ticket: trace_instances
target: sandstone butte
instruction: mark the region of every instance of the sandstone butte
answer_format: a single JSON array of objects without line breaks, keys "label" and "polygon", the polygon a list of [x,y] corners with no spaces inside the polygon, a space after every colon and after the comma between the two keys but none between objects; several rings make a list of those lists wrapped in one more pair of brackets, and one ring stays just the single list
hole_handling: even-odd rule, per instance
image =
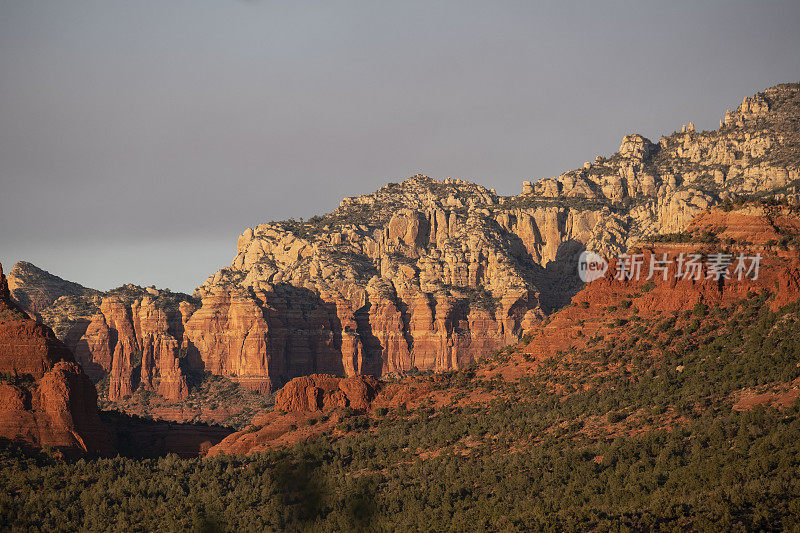
[{"label": "sandstone butte", "polygon": [[57,339],[50,328],[38,323],[21,310],[11,300],[6,280],[0,265],[0,374],[0,437],[40,446],[48,445],[67,452],[86,452],[107,454],[112,451],[111,439],[97,413],[97,395],[94,384],[75,361],[67,347]]},{"label": "sandstone butte", "polygon": [[28,264],[17,264],[9,276],[17,301],[54,329],[94,380],[109,376],[109,399],[116,400],[143,386],[177,402],[188,395],[187,372],[203,371],[223,375],[255,390],[274,391],[295,377],[313,374],[386,376],[403,374],[413,369],[440,371],[464,368],[481,355],[517,341],[552,311],[566,305],[582,285],[575,275],[576,256],[585,248],[612,256],[651,235],[683,231],[692,219],[708,208],[745,197],[766,196],[796,204],[800,164],[800,134],[795,126],[800,115],[800,83],[778,85],[744,100],[736,110],[726,112],[718,130],[697,132],[692,125],[653,142],[635,133],[624,137],[617,153],[591,161],[557,177],[524,183],[522,195],[503,197],[484,187],[458,179],[436,180],[419,174],[400,183],[391,183],[372,194],[344,199],[332,213],[305,221],[272,222],[246,229],[239,237],[234,262],[209,277],[191,296],[130,286],[103,293],[73,286]]},{"label": "sandstone butte", "polygon": [[[619,279],[615,275],[616,262],[612,261],[607,276],[585,285],[572,299],[571,303],[528,331],[525,342],[518,344],[507,362],[495,366],[490,358],[477,365],[476,374],[482,378],[502,377],[506,382],[536,375],[537,366],[551,358],[568,358],[600,337],[604,342],[625,343],[633,333],[623,325],[633,312],[637,317],[652,318],[693,310],[697,304],[705,304],[711,308],[726,306],[763,292],[772,294],[771,307],[776,308],[800,300],[800,254],[796,248],[784,250],[776,240],[776,236],[787,236],[800,243],[800,217],[796,208],[749,204],[730,211],[714,208],[703,211],[688,226],[682,243],[640,242],[634,247],[647,265],[652,255],[674,257],[681,253],[707,253],[720,249],[729,253],[762,254],[758,278],[684,279],[676,276],[676,264],[670,264],[666,277]],[[337,428],[343,406],[360,410],[371,416],[370,409],[491,402],[495,397],[459,389],[452,381],[446,390],[438,390],[407,378],[394,383],[379,382],[367,376],[340,378],[328,375],[312,375],[293,379],[276,394],[274,411],[258,415],[250,428],[230,434],[207,452],[210,456],[234,453],[251,453],[289,445]],[[775,393],[744,392],[735,406],[742,409],[760,403],[776,402],[784,405],[793,402],[800,394],[795,388]],[[708,243],[706,237],[712,227],[721,242]]]}]

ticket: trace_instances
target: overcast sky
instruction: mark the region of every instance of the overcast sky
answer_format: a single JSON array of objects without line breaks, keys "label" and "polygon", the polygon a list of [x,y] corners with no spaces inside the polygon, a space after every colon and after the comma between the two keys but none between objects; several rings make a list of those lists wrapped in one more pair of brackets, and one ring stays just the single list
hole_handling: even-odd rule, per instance
[{"label": "overcast sky", "polygon": [[518,194],[522,180],[553,176],[616,150],[623,135],[635,131],[655,140],[692,120],[701,129],[715,129],[726,108],[735,108],[744,97],[780,82],[800,81],[800,2],[466,2],[284,2],[228,0],[78,1],[0,0],[0,258],[6,271],[21,258],[83,285],[106,290],[127,282],[189,291],[234,258],[237,235],[245,228],[266,221],[331,212],[343,197],[366,193],[419,172],[441,179],[450,176],[474,180],[503,194]]}]

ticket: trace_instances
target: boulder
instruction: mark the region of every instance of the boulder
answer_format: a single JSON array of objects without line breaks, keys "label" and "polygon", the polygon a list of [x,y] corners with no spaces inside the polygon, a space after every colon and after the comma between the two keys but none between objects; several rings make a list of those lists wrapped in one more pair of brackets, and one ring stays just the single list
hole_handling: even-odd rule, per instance
[{"label": "boulder", "polygon": [[276,393],[275,400],[275,409],[290,412],[300,412],[330,410],[339,407],[349,407],[359,410],[368,409],[371,401],[376,394],[378,382],[374,378],[367,376],[355,376],[347,378],[340,378],[332,375],[312,374],[312,375],[294,378]]}]

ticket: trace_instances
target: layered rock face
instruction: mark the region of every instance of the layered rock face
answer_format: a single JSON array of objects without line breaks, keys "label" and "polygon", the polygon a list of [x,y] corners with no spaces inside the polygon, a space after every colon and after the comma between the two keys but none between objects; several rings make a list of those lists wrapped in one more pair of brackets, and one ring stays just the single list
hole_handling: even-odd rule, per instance
[{"label": "layered rock face", "polygon": [[361,372],[364,368],[359,353],[360,347],[353,339],[356,325],[351,313],[344,318],[350,321],[351,331],[345,331],[338,314],[339,307],[350,308],[346,302],[328,302],[312,291],[287,284],[280,285],[251,293],[240,290],[215,290],[204,295],[201,307],[188,317],[185,326],[185,342],[189,351],[189,360],[192,367],[231,377],[243,385],[253,389],[269,391],[293,377],[318,372],[326,372],[341,375]]},{"label": "layered rock face", "polygon": [[[95,377],[111,373],[110,397],[119,399],[141,385],[178,399],[185,396],[183,372],[190,369],[224,375],[256,390],[274,390],[294,377],[323,372],[339,376],[401,374],[412,369],[440,371],[464,367],[481,355],[512,342],[549,312],[566,304],[582,286],[576,275],[577,255],[586,248],[611,257],[650,235],[683,231],[694,217],[712,205],[741,201],[742,197],[762,197],[798,203],[796,185],[800,179],[800,137],[795,126],[800,114],[800,84],[784,84],[745,99],[737,110],[727,112],[719,130],[698,132],[692,124],[654,143],[638,134],[625,135],[617,153],[551,179],[524,183],[521,196],[502,197],[479,185],[449,178],[441,182],[421,175],[386,186],[372,194],[346,199],[333,213],[304,222],[288,221],[263,224],[242,232],[232,264],[209,277],[194,293],[195,300],[166,298],[157,291],[152,296],[155,309],[140,296],[116,302],[103,295],[82,312],[88,298],[65,295],[40,313]],[[63,321],[64,310],[83,319]]]},{"label": "layered rock face", "polygon": [[195,310],[190,297],[168,291],[127,285],[105,293],[88,289],[80,295],[69,294],[59,297],[53,304],[38,311],[41,319],[54,328],[57,334],[71,350],[90,378],[95,382],[109,375],[108,399],[114,401],[129,395],[139,387],[156,392],[173,401],[185,399],[189,392],[185,371],[186,365],[180,362],[189,350],[183,345],[184,315]]},{"label": "layered rock face", "polygon": [[21,440],[38,446],[48,445],[71,451],[85,451],[97,453],[110,453],[112,449],[110,436],[102,424],[97,413],[96,390],[90,379],[74,361],[70,352],[46,326],[36,323],[11,302],[8,288],[0,266],[0,371],[3,377],[0,381],[0,436],[14,440]]},{"label": "layered rock face", "polygon": [[189,393],[187,380],[181,362],[181,343],[183,339],[183,317],[175,308],[175,300],[165,301],[157,291],[140,297],[132,287],[134,295],[106,296],[100,301],[99,313],[92,315],[84,334],[75,343],[76,356],[83,365],[96,370],[98,376],[110,373],[108,399],[114,401],[129,395],[140,386],[146,390],[154,391],[168,399],[178,401],[185,399]]},{"label": "layered rock face", "polygon": [[[522,330],[540,317],[539,294],[533,279],[545,270],[532,259],[521,239],[495,220],[487,206],[500,203],[494,192],[459,180],[438,181],[418,175],[401,184],[387,186],[374,194],[346,200],[336,212],[310,224],[273,223],[248,230],[239,238],[238,254],[232,266],[215,274],[195,292],[203,306],[187,322],[186,335],[214,372],[238,366],[238,376],[261,373],[270,377],[273,387],[294,376],[328,371],[340,375],[371,374],[400,374],[414,368],[438,371],[463,367],[480,355],[515,340]],[[527,218],[528,246],[538,251],[545,246]],[[267,357],[247,358],[248,345]],[[249,317],[231,328],[229,316]],[[507,215],[501,221],[508,226],[518,223]],[[199,334],[217,327],[218,334]],[[249,359],[250,369],[238,363]],[[242,316],[237,310],[250,307]]]}]

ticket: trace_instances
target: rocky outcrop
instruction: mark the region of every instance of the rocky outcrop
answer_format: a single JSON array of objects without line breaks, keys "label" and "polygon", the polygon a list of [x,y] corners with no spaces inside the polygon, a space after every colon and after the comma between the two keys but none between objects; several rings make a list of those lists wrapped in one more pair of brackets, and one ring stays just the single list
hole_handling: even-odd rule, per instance
[{"label": "rocky outcrop", "polygon": [[186,322],[185,335],[191,349],[190,358],[193,364],[215,374],[225,374],[245,380],[253,388],[270,391],[268,369],[269,359],[276,357],[275,350],[267,350],[268,344],[274,343],[283,348],[276,335],[268,335],[269,327],[262,310],[254,300],[230,292],[223,291],[206,296],[201,307]]},{"label": "rocky outcrop", "polygon": [[111,335],[109,344],[112,350],[108,398],[112,401],[128,396],[140,386],[147,390],[155,391],[169,400],[178,401],[185,399],[189,393],[187,380],[181,362],[181,347],[183,328],[183,318],[173,301],[163,302],[157,292],[155,295],[148,294],[129,302],[118,296],[110,296],[103,299],[100,308],[102,319],[96,315],[95,319],[106,324]]},{"label": "rocky outcrop", "polygon": [[791,208],[751,204],[747,204],[737,208],[728,210],[710,209],[705,211],[693,219],[686,229],[687,233],[692,234],[704,233],[722,241],[739,241],[757,245],[777,244],[793,235],[800,233],[800,220]]},{"label": "rocky outcrop", "polygon": [[0,371],[12,375],[29,375],[36,379],[40,379],[56,362],[72,360],[72,355],[63,343],[58,340],[50,329],[43,325],[37,323],[10,301],[8,286],[0,265]]},{"label": "rocky outcrop", "polygon": [[84,328],[79,326],[71,330],[71,334],[64,338],[64,342],[71,347],[76,358],[90,377],[96,381],[105,376],[111,369],[115,345],[112,343],[114,338],[103,314],[98,312],[82,322],[88,323]]},{"label": "rocky outcrop", "polygon": [[624,136],[618,153],[608,158],[599,157],[593,162],[555,178],[537,181],[533,192],[541,197],[562,199],[577,198],[610,203],[612,207],[622,207],[620,211],[630,227],[627,237],[628,244],[648,234],[680,231],[696,215],[710,205],[737,196],[765,193],[771,193],[780,199],[789,196],[795,202],[797,197],[792,183],[800,177],[800,162],[797,155],[800,142],[793,125],[800,110],[800,84],[783,84],[745,99],[737,110],[727,112],[719,130],[698,132],[691,125],[654,143],[637,134]]},{"label": "rocky outcrop", "polygon": [[345,378],[322,374],[312,374],[312,375],[295,378],[278,391],[275,397],[275,409],[290,412],[299,412],[329,410],[339,407],[350,407],[357,410],[364,410],[368,408],[377,391],[378,383],[372,376],[356,376]]},{"label": "rocky outcrop", "polygon": [[113,401],[129,395],[134,391],[134,373],[135,359],[137,355],[141,356],[138,339],[135,334],[130,310],[121,299],[114,297],[103,299],[100,309],[110,332],[114,332],[113,343],[112,365],[110,369],[109,399]]},{"label": "rocky outcrop", "polygon": [[334,431],[337,424],[341,422],[341,415],[335,412],[329,414],[318,411],[314,411],[283,413],[272,411],[258,416],[253,420],[253,424],[244,430],[233,433],[227,436],[219,443],[209,448],[206,457],[213,457],[226,454],[249,454],[269,451],[295,445],[299,442],[312,440],[328,432]]},{"label": "rocky outcrop", "polygon": [[51,446],[70,452],[87,452],[107,455],[112,452],[111,437],[98,417],[95,387],[78,365],[71,362],[58,362],[36,382],[36,387],[33,391],[24,386],[0,382],[0,436],[13,440],[19,440],[38,446]]},{"label": "rocky outcrop", "polygon": [[65,344],[73,351],[76,359],[95,382],[109,375],[108,399],[115,401],[131,394],[139,387],[157,392],[170,400],[179,401],[188,397],[188,385],[182,362],[187,350],[183,347],[184,315],[195,310],[190,297],[165,290],[160,291],[152,287],[144,288],[127,285],[105,293],[93,292],[86,296],[67,296],[59,298],[54,304],[41,311],[42,320],[56,325]]},{"label": "rocky outcrop", "polygon": [[51,305],[62,296],[74,296],[89,297],[98,292],[63,279],[24,261],[20,261],[12,268],[7,277],[11,296],[19,307],[31,314],[35,314]]},{"label": "rocky outcrop", "polygon": [[68,451],[81,451],[106,454],[111,452],[110,436],[98,418],[95,387],[73,358],[69,351],[46,326],[36,323],[13,304],[0,266],[0,374],[0,437],[41,446],[48,445]]},{"label": "rocky outcrop", "polygon": [[43,412],[49,422],[48,428],[52,435],[43,439],[40,433],[39,442],[58,446],[77,446],[84,451],[107,454],[112,451],[108,432],[101,422],[97,410],[97,394],[94,386],[77,363],[59,362],[39,382],[38,390],[33,403],[33,410]]}]

